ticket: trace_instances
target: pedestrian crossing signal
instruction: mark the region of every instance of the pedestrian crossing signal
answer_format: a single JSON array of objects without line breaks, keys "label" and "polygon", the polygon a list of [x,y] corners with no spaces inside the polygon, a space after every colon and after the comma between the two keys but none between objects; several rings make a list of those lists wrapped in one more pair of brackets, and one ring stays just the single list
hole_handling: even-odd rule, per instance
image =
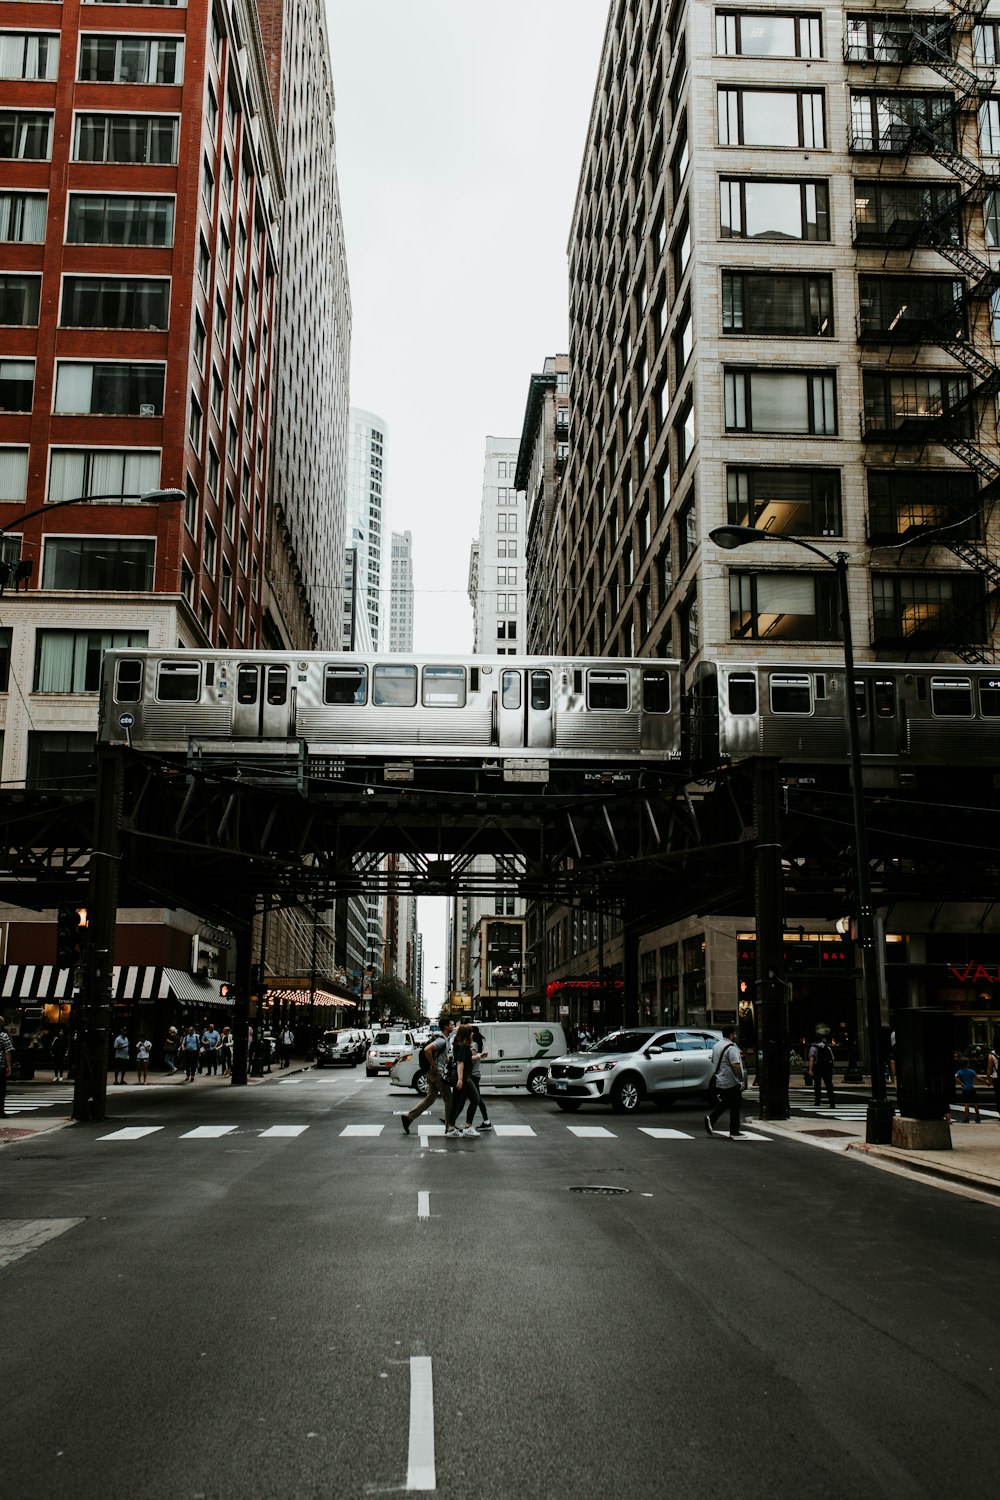
[{"label": "pedestrian crossing signal", "polygon": [[57,968],[74,968],[80,960],[82,949],[84,931],[87,925],[87,915],[86,908],[60,907],[57,913]]}]

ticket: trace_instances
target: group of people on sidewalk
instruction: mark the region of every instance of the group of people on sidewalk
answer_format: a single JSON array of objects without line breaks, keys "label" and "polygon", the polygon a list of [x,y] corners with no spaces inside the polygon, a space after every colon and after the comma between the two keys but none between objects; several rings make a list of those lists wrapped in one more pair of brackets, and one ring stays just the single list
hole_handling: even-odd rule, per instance
[{"label": "group of people on sidewalk", "polygon": [[[427,1090],[424,1098],[413,1110],[401,1114],[403,1132],[408,1134],[415,1119],[441,1098],[445,1110],[445,1139],[477,1138],[482,1130],[493,1129],[480,1089],[481,1062],[487,1055],[483,1035],[476,1026],[464,1022],[454,1031],[454,1020],[447,1018],[440,1021],[440,1031],[421,1049],[426,1066]],[[458,1124],[463,1105],[467,1107],[464,1129]],[[483,1115],[479,1131],[474,1124],[477,1109]]]}]

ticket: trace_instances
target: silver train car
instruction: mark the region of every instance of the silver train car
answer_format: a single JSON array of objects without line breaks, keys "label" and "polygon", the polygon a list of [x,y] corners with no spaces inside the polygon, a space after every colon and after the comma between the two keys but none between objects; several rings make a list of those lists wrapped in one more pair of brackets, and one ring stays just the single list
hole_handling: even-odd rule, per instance
[{"label": "silver train car", "polygon": [[[846,675],[843,663],[716,661],[703,662],[696,668],[688,702],[692,760],[705,766],[765,755],[793,763],[844,761],[848,750],[844,708]],[[854,672],[862,755],[870,761],[891,759],[920,765],[987,766],[1000,770],[1000,670],[996,667],[925,663],[858,663]]]},{"label": "silver train car", "polygon": [[103,660],[99,741],[163,753],[186,753],[193,741],[201,745],[303,743],[309,756],[410,758],[495,761],[508,755],[524,760],[600,764],[678,761],[682,752],[682,671],[680,662],[645,659],[425,656],[375,654],[154,650],[110,651]]}]

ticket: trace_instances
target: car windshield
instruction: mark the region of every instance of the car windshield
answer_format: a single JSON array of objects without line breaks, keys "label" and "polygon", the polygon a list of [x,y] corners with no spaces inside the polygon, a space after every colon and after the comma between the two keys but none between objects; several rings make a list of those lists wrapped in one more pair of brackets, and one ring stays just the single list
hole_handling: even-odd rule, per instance
[{"label": "car windshield", "polygon": [[328,1032],[323,1035],[322,1040],[326,1045],[332,1045],[336,1043],[338,1039],[338,1034],[335,1032]]},{"label": "car windshield", "polygon": [[631,1053],[639,1050],[650,1042],[655,1033],[648,1031],[621,1031],[612,1034],[592,1044],[588,1050],[600,1053]]}]

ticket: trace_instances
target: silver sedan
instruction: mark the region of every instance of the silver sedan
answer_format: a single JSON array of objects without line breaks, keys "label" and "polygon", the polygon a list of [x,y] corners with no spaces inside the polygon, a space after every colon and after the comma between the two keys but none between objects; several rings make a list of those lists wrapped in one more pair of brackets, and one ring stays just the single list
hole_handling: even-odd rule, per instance
[{"label": "silver sedan", "polygon": [[638,1028],[611,1033],[584,1052],[575,1053],[553,1060],[549,1067],[545,1093],[563,1110],[574,1111],[584,1103],[608,1101],[617,1113],[633,1113],[646,1098],[664,1108],[681,1098],[707,1095],[712,1077],[712,1050],[721,1038],[719,1031],[695,1029]]}]

